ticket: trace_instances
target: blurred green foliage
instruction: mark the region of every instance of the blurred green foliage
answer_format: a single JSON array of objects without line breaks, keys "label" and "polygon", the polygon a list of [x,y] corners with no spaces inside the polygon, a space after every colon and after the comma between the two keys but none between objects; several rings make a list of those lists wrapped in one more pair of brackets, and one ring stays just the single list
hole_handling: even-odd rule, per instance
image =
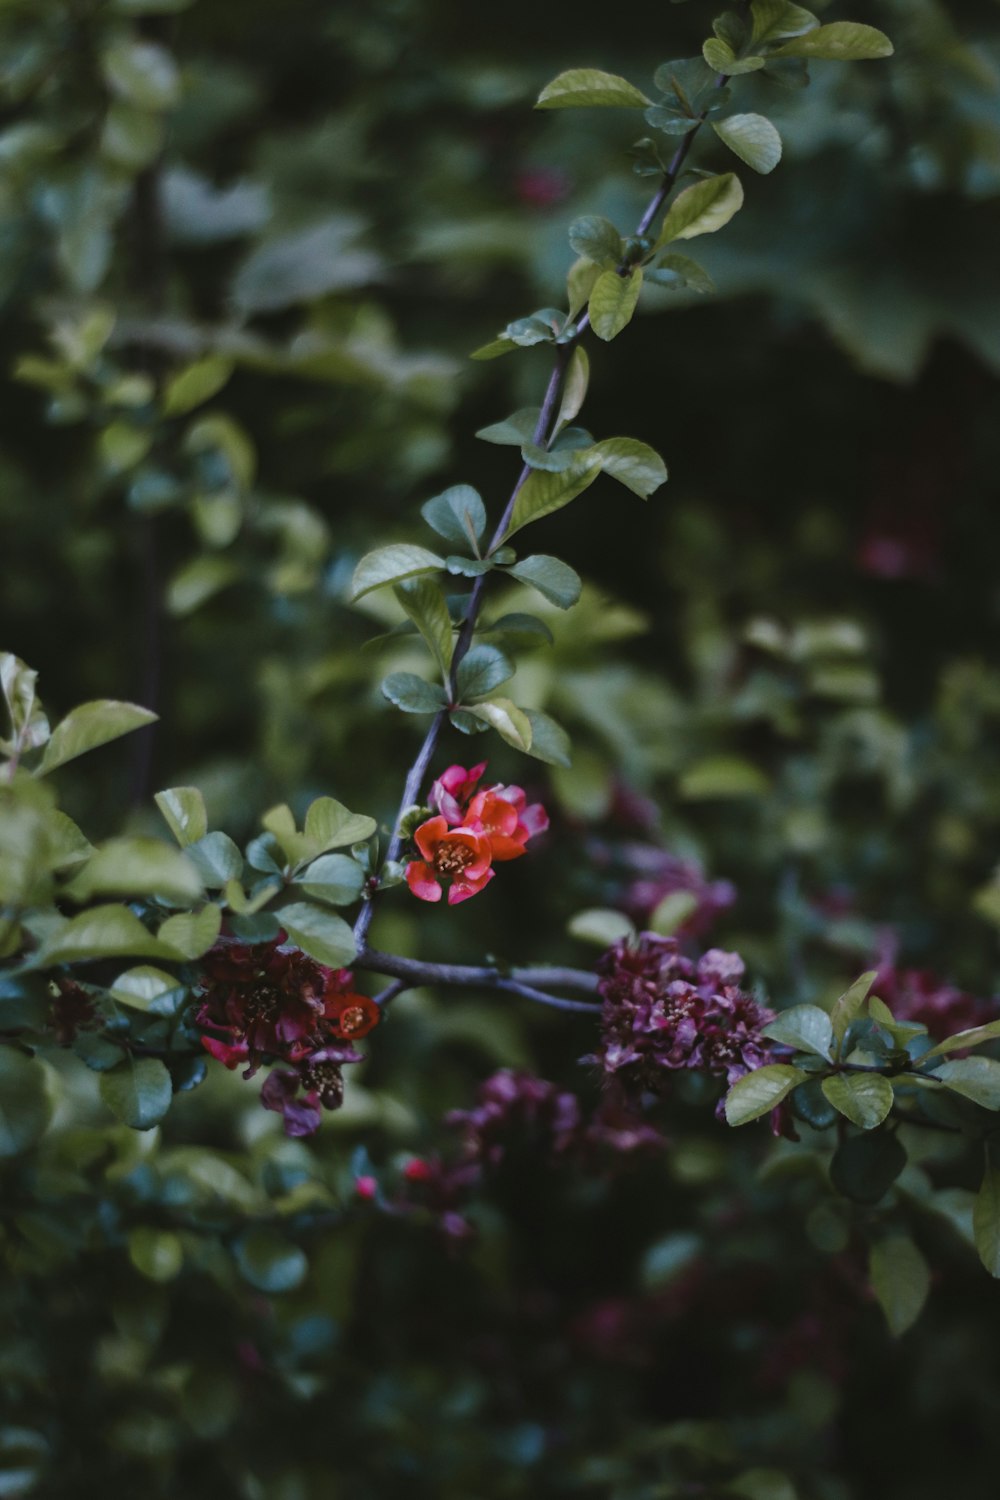
[{"label": "blurred green foliage", "polygon": [[[382,593],[348,604],[354,564],[373,545],[416,538],[418,505],[448,484],[475,484],[495,518],[516,474],[512,454],[472,434],[541,398],[548,352],[466,362],[512,320],[562,299],[571,218],[593,213],[629,232],[651,191],[626,154],[647,127],[625,111],[530,112],[539,89],[564,67],[614,68],[645,90],[658,63],[697,52],[715,11],[701,3],[606,10],[509,1],[494,19],[442,0],[3,0],[0,4],[0,375],[7,418],[0,456],[3,644],[35,668],[54,720],[83,698],[131,699],[157,708],[160,724],[57,774],[63,804],[93,840],[162,836],[153,788],[200,785],[213,827],[242,842],[276,801],[298,814],[326,793],[390,820],[418,736],[378,695],[377,678],[416,665],[412,636],[365,643],[404,616]],[[970,1216],[983,1165],[960,1138],[903,1127],[910,1164],[886,1197],[851,1205],[830,1188],[823,1152],[727,1134],[693,1079],[665,1111],[670,1150],[624,1174],[553,1164],[529,1144],[477,1198],[475,1248],[453,1252],[429,1225],[383,1211],[411,1153],[448,1149],[441,1119],[498,1066],[529,1068],[597,1093],[575,1060],[592,1045],[588,1022],[515,1008],[507,999],[417,992],[402,998],[316,1144],[286,1141],[239,1077],[177,1062],[175,1106],[161,1132],[128,1130],[163,1084],[152,1057],[141,1099],[116,1092],[121,1049],[84,1026],[76,1048],[30,1059],[14,1039],[45,1020],[45,993],[12,984],[0,994],[0,1246],[4,1255],[0,1496],[224,1495],[254,1500],[545,1495],[833,1500],[987,1494],[995,1466],[995,1288],[976,1268]],[[665,454],[672,479],[645,507],[600,477],[571,513],[539,522],[537,550],[565,554],[588,582],[570,617],[511,582],[489,598],[493,615],[532,609],[556,637],[521,656],[515,696],[573,731],[573,767],[524,769],[555,813],[547,849],[483,898],[474,944],[457,916],[387,899],[376,929],[381,947],[457,961],[590,961],[566,925],[578,910],[620,904],[634,844],[669,850],[737,888],[710,939],[741,951],[775,1004],[830,1003],[856,970],[892,952],[986,997],[997,988],[1000,673],[995,565],[1000,353],[1000,15],[986,0],[860,0],[850,15],[892,35],[895,58],[852,68],[817,62],[809,89],[780,92],[763,76],[738,80],[785,141],[780,170],[752,181],[735,230],[698,246],[716,293],[650,286],[626,338],[595,348],[590,401],[603,433],[628,432]],[[904,1339],[926,1268],[901,1231],[920,1243],[936,1278],[926,1313]],[[69,883],[80,849],[50,848],[45,880]],[[728,171],[733,159],[713,136],[696,146],[695,165]],[[523,760],[491,746],[491,773],[513,776]],[[52,810],[42,790],[26,818],[40,828]],[[894,1163],[864,1162],[880,1189]],[[354,1189],[373,1173],[382,1204]]]}]

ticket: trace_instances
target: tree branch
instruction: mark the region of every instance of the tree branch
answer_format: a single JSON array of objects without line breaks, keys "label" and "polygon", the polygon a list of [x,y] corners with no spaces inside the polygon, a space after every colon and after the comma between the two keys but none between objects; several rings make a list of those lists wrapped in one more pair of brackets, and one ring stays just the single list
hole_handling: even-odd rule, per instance
[{"label": "tree branch", "polygon": [[[487,989],[513,995],[563,1011],[596,1014],[602,1010],[601,1004],[552,995],[537,986],[555,982],[589,992],[596,992],[597,977],[584,971],[553,968],[523,968],[506,975],[494,966],[451,965],[410,959],[369,949],[361,949],[353,963],[355,969],[386,975],[405,982],[406,986],[430,985]],[[383,994],[390,1000],[398,990],[391,984]]]}]

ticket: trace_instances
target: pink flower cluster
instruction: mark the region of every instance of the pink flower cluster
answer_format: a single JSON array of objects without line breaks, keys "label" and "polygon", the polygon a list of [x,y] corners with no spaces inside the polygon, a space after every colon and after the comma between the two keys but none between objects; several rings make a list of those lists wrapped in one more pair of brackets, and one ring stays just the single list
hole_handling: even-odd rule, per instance
[{"label": "pink flower cluster", "polygon": [[594,1058],[609,1077],[634,1089],[660,1091],[666,1071],[690,1068],[724,1076],[728,1084],[772,1060],[770,1043],[759,1034],[774,1015],[739,989],[745,966],[739,955],[712,948],[695,963],[680,954],[676,939],[645,933],[634,940],[621,940],[601,959],[599,991],[604,1002],[601,1024],[601,1046]]},{"label": "pink flower cluster", "polygon": [[548,828],[548,816],[540,803],[528,805],[526,793],[519,786],[498,784],[478,790],[486,766],[485,762],[469,769],[453,764],[431,787],[430,806],[437,814],[420,824],[413,836],[420,858],[408,862],[405,879],[414,895],[428,902],[439,902],[447,888],[447,900],[452,906],[480,892],[494,876],[493,864],[523,856],[529,839]]}]

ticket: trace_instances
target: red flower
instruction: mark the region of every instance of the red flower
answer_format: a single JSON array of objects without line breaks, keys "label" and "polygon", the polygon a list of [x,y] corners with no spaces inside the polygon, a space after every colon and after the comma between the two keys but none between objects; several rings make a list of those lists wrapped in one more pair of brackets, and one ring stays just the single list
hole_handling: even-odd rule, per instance
[{"label": "red flower", "polygon": [[374,1029],[381,1019],[381,1011],[373,998],[360,994],[347,993],[337,995],[326,1003],[324,1010],[325,1018],[331,1023],[330,1028],[333,1035],[344,1040],[360,1039]]},{"label": "red flower", "polygon": [[415,831],[414,840],[423,859],[411,861],[407,866],[406,879],[411,891],[422,900],[436,902],[441,900],[445,881],[448,885],[448,903],[452,905],[465,900],[481,891],[494,875],[491,865],[492,855],[489,839],[480,831],[463,825],[450,830],[445,816],[440,815],[426,821]]},{"label": "red flower", "polygon": [[474,796],[469,805],[467,819],[469,826],[482,829],[489,839],[493,858],[498,861],[510,860],[526,852],[525,846],[528,839],[548,828],[550,820],[540,802],[526,807],[526,794],[521,787],[497,785]]},{"label": "red flower", "polygon": [[432,785],[429,797],[430,806],[438,811],[450,826],[459,826],[465,822],[464,807],[475,792],[487,764],[483,762],[468,770],[456,764],[449,767]]},{"label": "red flower", "polygon": [[275,1069],[267,1077],[261,1091],[261,1102],[264,1108],[283,1114],[285,1135],[296,1137],[311,1135],[318,1129],[322,1116],[322,1108],[337,1110],[343,1102],[344,1084],[341,1070],[344,1064],[363,1060],[349,1047],[322,1047],[297,1063],[294,1070]]}]

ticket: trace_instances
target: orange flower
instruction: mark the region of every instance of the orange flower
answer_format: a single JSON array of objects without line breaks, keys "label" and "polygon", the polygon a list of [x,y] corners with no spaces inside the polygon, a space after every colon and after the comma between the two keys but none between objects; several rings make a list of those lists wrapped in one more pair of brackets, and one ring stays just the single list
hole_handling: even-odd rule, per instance
[{"label": "orange flower", "polygon": [[338,1038],[351,1041],[362,1038],[375,1028],[381,1019],[380,1008],[372,998],[361,994],[346,993],[337,995],[325,1003],[324,1014],[329,1023],[332,1034]]},{"label": "orange flower", "polygon": [[479,830],[464,826],[449,829],[445,816],[438,815],[424,822],[415,832],[414,840],[423,859],[410,861],[406,871],[406,880],[413,894],[425,901],[440,902],[446,883],[448,887],[448,903],[454,905],[480,892],[494,875],[491,865],[493,855],[489,838]]}]

